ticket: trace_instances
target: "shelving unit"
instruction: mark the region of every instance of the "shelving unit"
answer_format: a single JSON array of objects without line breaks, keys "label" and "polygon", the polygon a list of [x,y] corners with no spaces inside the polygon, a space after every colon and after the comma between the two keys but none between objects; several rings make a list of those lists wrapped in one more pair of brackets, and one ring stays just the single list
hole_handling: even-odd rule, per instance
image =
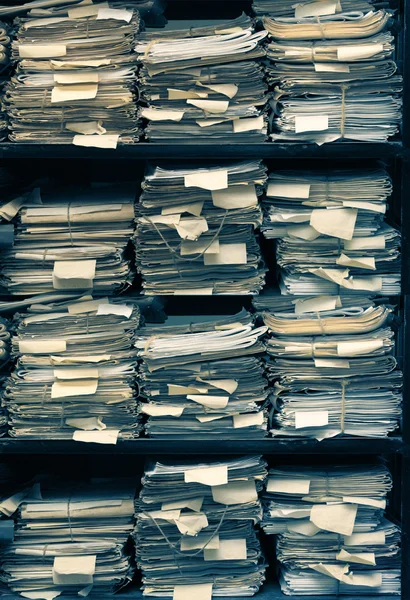
[{"label": "shelving unit", "polygon": [[[269,143],[253,145],[237,144],[165,145],[142,143],[130,146],[119,146],[115,151],[76,147],[72,145],[24,144],[0,143],[0,158],[3,164],[15,169],[43,170],[46,164],[51,171],[56,166],[68,177],[71,170],[96,172],[111,167],[114,172],[120,167],[119,161],[127,161],[127,167],[141,174],[146,160],[171,159],[176,161],[209,160],[214,161],[253,158],[267,159],[274,168],[276,160],[295,169],[303,168],[306,160],[320,160],[323,168],[328,160],[333,167],[340,162],[352,161],[359,168],[362,161],[385,161],[394,171],[394,217],[402,226],[402,298],[400,304],[402,323],[400,357],[404,375],[403,420],[401,434],[385,439],[331,439],[320,442],[305,439],[287,440],[270,438],[254,441],[184,439],[165,441],[143,438],[133,441],[120,441],[114,446],[81,443],[69,441],[25,440],[0,438],[0,460],[19,465],[26,462],[37,467],[38,472],[45,469],[44,464],[65,465],[70,464],[72,468],[85,469],[97,464],[100,470],[119,461],[123,469],[141,471],[145,456],[176,456],[201,455],[202,458],[229,455],[262,454],[276,464],[283,457],[307,462],[331,457],[355,460],[384,454],[394,466],[395,486],[391,505],[397,518],[401,517],[402,533],[402,599],[410,600],[410,510],[408,504],[410,497],[410,158],[410,0],[400,0],[397,6],[402,26],[398,36],[398,63],[404,76],[403,98],[404,110],[401,140],[384,143],[365,143],[343,142],[320,146],[298,143],[287,144]],[[208,13],[217,11],[221,18],[236,16],[242,10],[250,11],[250,0],[169,0],[170,10],[180,18],[188,18],[196,13],[200,5],[208,4]],[[276,583],[266,583],[255,600],[282,600],[286,598]],[[120,595],[125,600],[141,600],[142,594],[136,589]],[[336,596],[309,596],[310,600],[335,600]],[[379,598],[393,600],[396,596],[369,596],[368,600]],[[344,600],[357,600],[356,595],[343,596]],[[229,299],[222,297],[221,302],[228,303]],[[235,298],[235,303],[247,299]],[[11,595],[4,600],[16,599]]]}]

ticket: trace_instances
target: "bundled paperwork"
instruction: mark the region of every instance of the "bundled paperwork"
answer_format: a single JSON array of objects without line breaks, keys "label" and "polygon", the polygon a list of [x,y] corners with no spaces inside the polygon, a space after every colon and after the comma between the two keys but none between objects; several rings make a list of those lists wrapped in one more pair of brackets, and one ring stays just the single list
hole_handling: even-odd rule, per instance
[{"label": "bundled paperwork", "polygon": [[14,542],[2,550],[2,569],[1,580],[7,584],[14,597],[53,599],[58,596],[100,598],[110,596],[131,581],[134,571],[132,559],[125,545],[132,532],[134,521],[133,515],[136,486],[133,480],[111,479],[92,481],[75,481],[43,477],[37,488],[37,496],[31,495],[23,499],[18,509]]},{"label": "bundled paperwork", "polygon": [[343,12],[336,12],[338,5],[337,0],[312,2],[296,6],[295,17],[264,17],[263,22],[272,42],[267,45],[267,79],[274,91],[271,103],[273,114],[273,123],[271,137],[273,141],[306,141],[320,144],[337,140],[349,140],[373,142],[382,142],[398,133],[401,120],[401,105],[402,79],[392,58],[395,46],[393,37],[387,30],[392,15],[386,10],[350,10],[343,4]]},{"label": "bundled paperwork", "polygon": [[134,229],[134,205],[135,191],[127,184],[109,185],[95,183],[84,187],[42,186],[8,204],[10,214],[19,214],[15,234],[14,247],[1,253],[0,263],[2,267],[1,280],[11,295],[31,295],[59,291],[77,291],[92,290],[100,294],[112,294],[128,287],[133,281],[133,271],[126,250]]},{"label": "bundled paperwork", "polygon": [[365,306],[351,304],[352,300],[344,307],[344,297],[320,296],[296,301],[292,310],[262,312],[262,316],[271,336],[267,341],[266,373],[272,383],[272,435],[277,436],[313,437],[319,440],[336,436],[385,437],[398,428],[401,416],[402,374],[397,368],[397,362],[393,355],[394,345],[394,334],[390,325],[392,320],[392,308],[387,305],[377,305],[368,300]]},{"label": "bundled paperwork", "polygon": [[141,101],[147,105],[140,109],[140,116],[149,121],[144,133],[148,141],[156,143],[172,143],[176,142],[193,143],[259,143],[267,140],[267,117],[264,109],[267,99],[267,89],[262,66],[255,60],[265,55],[261,43],[267,34],[263,31],[255,32],[252,20],[243,14],[236,19],[223,23],[219,21],[212,22],[190,21],[188,29],[185,21],[170,22],[164,29],[142,32],[135,48],[142,66],[138,76]]},{"label": "bundled paperwork", "polygon": [[135,237],[137,267],[143,278],[144,294],[257,294],[264,284],[265,271],[255,228],[262,223],[262,214],[258,199],[266,179],[266,169],[261,160],[206,167],[158,167],[148,170],[142,185],[142,194],[137,210],[137,226]]},{"label": "bundled paperwork", "polygon": [[282,591],[288,595],[349,595],[400,594],[400,529],[385,518],[386,496],[392,486],[391,476],[384,464],[360,465],[327,467],[291,466],[270,469],[263,500],[264,512],[262,526],[267,534],[276,534],[276,555],[280,565],[279,579]]},{"label": "bundled paperwork", "polygon": [[136,331],[140,324],[140,313],[138,305],[105,298],[96,300],[85,295],[79,302],[68,302],[49,312],[17,314],[15,334],[12,340],[12,351],[17,360],[15,369],[7,383],[4,395],[4,402],[8,412],[11,436],[35,439],[72,439],[76,441],[115,444],[118,438],[133,439],[139,435],[140,429],[135,375],[137,368],[137,352],[133,347]]},{"label": "bundled paperwork", "polygon": [[319,0],[296,2],[293,0],[253,0],[252,5],[252,9],[255,15],[260,16],[268,15],[274,17],[285,17],[289,18],[301,16],[312,16],[329,15],[349,12],[354,11],[367,12],[373,10],[373,3],[366,0],[341,0],[343,2],[331,0]]},{"label": "bundled paperwork", "polygon": [[387,173],[381,169],[358,171],[310,172],[280,171],[269,176],[264,209],[263,233],[269,239],[276,238],[276,258],[280,271],[280,284],[282,292],[297,295],[324,294],[351,294],[367,292],[393,296],[400,294],[400,274],[401,270],[400,251],[401,233],[385,222],[387,200],[392,190],[391,182]]},{"label": "bundled paperwork", "polygon": [[[10,343],[11,335],[10,331],[11,323],[6,319],[0,317],[0,398],[1,402],[0,411],[0,438],[7,433],[7,414],[4,408],[2,399],[4,391],[4,385],[10,369]],[[0,533],[0,540],[1,538],[1,531]]]},{"label": "bundled paperwork", "polygon": [[[11,36],[10,27],[6,24],[0,21],[0,98],[1,102],[0,109],[0,141],[7,139],[8,129],[7,115],[4,111],[2,99],[4,91],[4,87],[8,80],[10,75],[10,52]],[[1,244],[1,238],[0,240],[0,246]]]},{"label": "bundled paperwork", "polygon": [[267,414],[264,410],[268,393],[262,362],[258,356],[265,350],[260,340],[267,327],[255,328],[251,315],[244,310],[240,313],[230,317],[206,316],[169,317],[164,325],[142,327],[137,333],[136,346],[143,361],[139,375],[141,400],[140,411],[148,416],[146,431],[149,436],[165,439],[209,437],[216,439],[258,439],[266,435],[267,425]]},{"label": "bundled paperwork", "polygon": [[140,126],[134,95],[136,60],[133,50],[134,40],[140,28],[139,12],[130,5],[104,2],[95,4],[91,2],[85,5],[81,3],[66,5],[55,11],[33,11],[27,15],[16,19],[17,36],[12,45],[12,58],[17,64],[17,70],[10,83],[6,86],[5,103],[10,121],[10,139],[15,142],[34,143],[71,143],[81,146],[94,146],[102,148],[115,148],[118,143],[132,144],[139,140]]},{"label": "bundled paperwork", "polygon": [[143,487],[136,505],[137,524],[135,534],[137,566],[143,571],[143,597],[195,598],[199,600],[210,600],[215,596],[235,597],[240,596],[250,596],[256,593],[264,580],[266,567],[255,528],[261,517],[261,508],[258,492],[266,475],[265,464],[261,457],[251,456],[221,462],[203,463],[156,463],[148,465],[142,480]]}]

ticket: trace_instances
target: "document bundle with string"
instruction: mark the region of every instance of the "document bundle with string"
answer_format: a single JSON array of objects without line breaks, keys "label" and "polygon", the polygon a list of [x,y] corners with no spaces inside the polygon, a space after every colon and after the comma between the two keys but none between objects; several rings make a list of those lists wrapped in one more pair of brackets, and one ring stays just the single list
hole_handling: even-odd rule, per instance
[{"label": "document bundle with string", "polygon": [[297,9],[296,16],[308,12],[320,12],[321,14],[344,13],[353,11],[368,12],[374,10],[373,5],[375,1],[361,0],[345,0],[337,2],[335,7],[332,0],[313,0],[298,2],[294,0],[253,0],[252,5],[253,13],[258,17],[264,16],[293,18]]},{"label": "document bundle with string", "polygon": [[136,58],[133,50],[134,40],[141,26],[139,14],[131,4],[101,3],[96,5],[91,2],[86,4],[60,6],[49,9],[34,9],[27,15],[16,19],[17,34],[12,44],[12,58],[17,64],[17,70],[5,90],[5,102],[10,122],[10,139],[15,142],[32,143],[73,143],[80,146],[95,146],[103,148],[115,148],[118,143],[132,144],[138,141],[140,134],[140,126],[134,92],[136,71]]},{"label": "document bundle with string", "polygon": [[320,144],[337,140],[349,140],[373,142],[383,142],[398,133],[401,120],[401,105],[402,78],[392,57],[394,50],[394,39],[388,30],[392,14],[385,10],[367,10],[351,9],[342,2],[343,12],[336,12],[341,3],[334,0],[296,4],[294,17],[264,17],[263,22],[272,42],[267,46],[267,80],[274,90],[271,104],[273,112],[271,137],[273,141],[306,141]]},{"label": "document bundle with string", "polygon": [[143,487],[136,505],[136,561],[143,574],[143,595],[147,597],[172,597],[176,600],[190,599],[209,600],[216,596],[233,597],[254,595],[265,579],[265,563],[254,525],[261,519],[261,504],[257,494],[266,475],[266,464],[258,455],[224,461],[207,463],[190,462],[182,463],[156,463],[148,465],[142,480]]},{"label": "document bundle with string", "polygon": [[268,357],[266,361],[266,373],[272,384],[272,432],[273,436],[312,437],[320,440],[335,436],[385,437],[398,428],[401,416],[402,374],[393,355],[394,335],[391,325],[393,308],[387,304],[374,302],[369,298],[357,301],[353,298],[321,296],[294,300],[293,308],[274,308],[271,301],[271,310],[261,313],[271,336],[266,343]]},{"label": "document bundle with string", "polygon": [[266,168],[261,161],[235,163],[224,166],[193,167],[161,167],[149,168],[142,184],[142,195],[137,210],[137,226],[135,237],[137,267],[143,278],[143,290],[145,294],[197,294],[201,295],[220,294],[257,294],[264,284],[265,272],[255,228],[262,222],[262,214],[258,199],[266,179]]},{"label": "document bundle with string", "polygon": [[377,168],[368,170],[304,171],[279,171],[270,174],[264,204],[263,235],[269,239],[276,239],[276,258],[280,271],[279,276],[282,292],[297,295],[324,294],[352,294],[368,292],[392,296],[400,294],[400,274],[401,268],[400,251],[401,233],[385,221],[387,201],[392,189],[390,177],[385,170]]},{"label": "document bundle with string", "polygon": [[131,581],[134,571],[132,556],[126,545],[134,528],[134,506],[136,487],[135,481],[118,478],[86,481],[57,479],[50,477],[39,480],[37,496],[23,497],[16,514],[15,540],[2,550],[2,568],[0,578],[17,597],[50,599],[58,596],[98,598],[109,597]]},{"label": "document bundle with string", "polygon": [[135,376],[137,369],[137,352],[133,347],[136,331],[140,325],[140,311],[137,304],[114,301],[103,298],[96,300],[86,295],[81,301],[60,303],[57,308],[15,315],[15,334],[12,340],[12,352],[17,361],[14,371],[7,382],[3,402],[7,409],[11,436],[34,439],[73,439],[77,441],[115,444],[118,438],[131,439],[138,437],[141,428],[138,415],[138,393],[135,383]]},{"label": "document bundle with string", "polygon": [[109,185],[94,183],[87,186],[44,186],[35,189],[29,194],[16,199],[8,205],[10,214],[18,214],[13,248],[7,249],[1,253],[1,283],[13,295],[31,295],[57,291],[93,290],[98,294],[112,294],[126,289],[133,282],[132,256],[127,254],[127,247],[134,230],[134,207],[135,191],[127,185]]},{"label": "document bundle with string", "polygon": [[137,333],[136,346],[143,361],[139,375],[141,399],[140,411],[148,416],[146,430],[149,436],[164,439],[208,437],[216,439],[259,439],[267,434],[267,413],[264,409],[268,393],[262,362],[259,356],[266,349],[260,340],[267,327],[255,328],[252,316],[246,310],[231,316],[202,316],[170,317],[164,325],[142,327]]},{"label": "document bundle with string", "polygon": [[[8,80],[10,75],[10,52],[11,38],[10,27],[6,24],[0,21],[0,100],[1,98],[0,107],[0,141],[7,139],[8,127],[7,115],[4,109],[2,98],[3,96],[4,87]],[[0,243],[1,245],[1,238]]]},{"label": "document bundle with string", "polygon": [[276,534],[276,554],[280,565],[279,580],[282,591],[288,595],[348,595],[353,597],[383,594],[400,594],[400,531],[397,526],[385,518],[386,497],[392,486],[391,476],[387,468],[382,463],[369,465],[287,466],[270,469],[263,500],[264,512],[262,526],[266,534]]},{"label": "document bundle with string", "polygon": [[[0,398],[2,400],[4,384],[9,373],[10,367],[10,343],[11,337],[10,328],[11,324],[7,319],[0,317]],[[7,432],[7,414],[1,402],[0,413],[0,437],[4,436]],[[0,533],[0,540],[1,538],[1,531]]]},{"label": "document bundle with string", "polygon": [[136,51],[142,67],[138,74],[141,100],[148,105],[140,110],[140,116],[148,120],[145,135],[148,141],[156,143],[171,143],[180,142],[196,144],[205,142],[214,143],[259,143],[267,140],[267,119],[264,108],[267,100],[267,86],[264,80],[264,69],[257,60],[265,55],[260,43],[267,36],[265,31],[255,32],[254,25],[250,18],[243,14],[237,18],[228,22],[214,21],[189,21],[189,28],[186,21],[170,22],[165,28],[141,33],[136,46]]}]

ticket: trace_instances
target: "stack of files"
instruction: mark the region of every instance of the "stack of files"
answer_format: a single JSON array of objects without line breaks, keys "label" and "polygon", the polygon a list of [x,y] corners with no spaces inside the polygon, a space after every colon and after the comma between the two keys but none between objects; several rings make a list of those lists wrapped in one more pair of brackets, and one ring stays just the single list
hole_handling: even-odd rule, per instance
[{"label": "stack of files", "polygon": [[380,594],[400,594],[400,529],[385,518],[386,496],[392,487],[391,475],[383,464],[360,465],[288,466],[270,470],[263,499],[264,514],[262,526],[267,534],[276,534],[276,556],[279,563],[279,580],[282,591],[288,595],[348,595],[353,597]]},{"label": "stack of files", "polygon": [[373,10],[373,3],[366,0],[343,0],[334,6],[333,1],[324,0],[296,2],[293,0],[253,0],[252,5],[252,9],[254,14],[259,17],[266,15],[276,18],[281,17],[293,18],[297,9],[298,14],[308,11],[313,9],[317,12],[319,9],[324,15],[323,9],[331,14],[354,11],[367,12]]},{"label": "stack of files", "polygon": [[[343,6],[343,13],[336,13],[338,0],[312,2],[296,6],[295,17],[264,17],[263,23],[273,42],[267,46],[267,80],[274,91],[271,103],[273,114],[272,141],[306,141],[320,144],[343,139],[372,142],[383,142],[398,133],[401,120],[401,105],[402,78],[397,72],[397,67],[392,57],[395,48],[393,36],[386,30],[392,15],[387,10],[370,11],[350,10]],[[328,14],[331,7],[334,14]]]},{"label": "stack of files", "polygon": [[391,181],[386,171],[380,169],[355,171],[339,170],[332,172],[307,172],[281,171],[271,174],[268,180],[264,210],[263,234],[269,239],[276,238],[276,258],[280,271],[280,285],[283,293],[299,295],[373,292],[385,295],[400,295],[400,251],[401,237],[399,231],[386,223],[384,217],[388,197],[392,190]]},{"label": "stack of files", "polygon": [[27,183],[25,175],[20,170],[18,177],[8,169],[4,167],[0,169],[0,250],[2,253],[5,248],[14,246],[14,224],[12,221],[16,215],[21,202],[21,195],[26,195],[26,200],[30,194],[25,188]]},{"label": "stack of files", "polygon": [[266,344],[269,357],[266,362],[267,376],[273,384],[271,399],[272,405],[272,435],[277,436],[313,437],[319,440],[337,435],[369,437],[385,437],[398,428],[401,416],[401,400],[402,374],[397,368],[397,362],[392,354],[394,347],[394,334],[390,325],[393,309],[385,304],[367,306],[353,305],[343,306],[344,297],[318,297],[296,301],[293,312],[262,312],[263,319],[271,335]]},{"label": "stack of files", "polygon": [[15,318],[15,334],[12,340],[12,352],[17,361],[15,368],[6,385],[3,401],[7,409],[11,436],[35,439],[73,439],[78,441],[115,444],[118,439],[131,439],[138,437],[141,427],[139,423],[137,392],[135,378],[137,367],[137,353],[133,346],[137,329],[140,325],[140,312],[138,306],[109,301],[105,298],[95,300],[86,296],[80,301],[69,304],[63,309],[38,313],[17,314]]},{"label": "stack of files", "polygon": [[141,98],[147,106],[140,110],[140,115],[149,121],[144,133],[148,141],[156,143],[172,143],[176,142],[193,143],[260,143],[267,139],[267,119],[264,108],[267,101],[267,86],[264,80],[264,70],[257,60],[266,54],[260,43],[267,35],[265,31],[255,32],[254,25],[250,18],[243,14],[230,22],[212,21],[193,21],[188,29],[185,21],[170,22],[165,28],[141,33],[135,49],[142,67],[138,75]]},{"label": "stack of files", "polygon": [[18,215],[13,248],[2,251],[0,260],[2,285],[7,288],[10,294],[27,296],[55,291],[90,290],[100,294],[112,294],[130,286],[134,277],[130,259],[126,251],[134,230],[134,206],[135,192],[131,186],[94,183],[88,186],[63,188],[59,185],[48,187],[35,188],[31,193],[15,200],[14,207]]},{"label": "stack of files", "polygon": [[172,597],[176,600],[192,598],[208,600],[216,596],[234,597],[255,595],[265,578],[265,564],[255,526],[261,519],[261,505],[258,495],[266,474],[266,465],[260,456],[251,456],[220,462],[205,463],[191,462],[183,463],[149,464],[142,479],[142,489],[136,505],[137,520],[135,534],[137,566],[142,570],[143,597]]},{"label": "stack of files", "polygon": [[130,144],[137,142],[140,135],[140,126],[134,94],[136,70],[136,57],[133,51],[134,41],[141,26],[139,13],[132,5],[103,2],[98,4],[78,2],[60,7],[53,12],[36,10],[36,14],[17,18],[15,22],[17,33],[12,45],[12,58],[17,64],[17,69],[5,91],[5,102],[10,122],[10,139],[15,142],[32,143],[69,144],[107,148],[115,148],[117,143]]},{"label": "stack of files", "polygon": [[120,479],[103,479],[86,481],[57,479],[51,477],[39,481],[37,497],[24,498],[16,513],[15,540],[2,551],[2,568],[1,579],[15,596],[28,598],[83,597],[94,598],[109,597],[130,582],[134,573],[132,558],[125,548],[134,527],[134,507],[136,487],[135,481]]},{"label": "stack of files", "polygon": [[220,294],[257,294],[264,285],[265,274],[258,239],[254,229],[262,223],[262,213],[258,199],[266,179],[266,169],[261,160],[220,166],[166,168],[158,167],[148,169],[142,185],[142,195],[137,210],[137,226],[134,238],[136,249],[136,265],[143,278],[143,289],[145,294],[197,294],[201,295]]},{"label": "stack of files", "polygon": [[[2,99],[4,87],[8,80],[10,68],[10,43],[11,45],[10,29],[8,25],[0,21],[0,96]],[[6,114],[1,105],[0,112],[0,141],[7,139],[8,129],[8,123]],[[0,240],[0,246],[1,244],[1,238]]]},{"label": "stack of files", "polygon": [[267,327],[255,328],[252,316],[243,309],[242,312],[230,317],[216,316],[200,316],[172,317],[163,325],[142,327],[137,333],[136,346],[143,361],[139,375],[141,400],[140,411],[149,416],[145,431],[149,436],[163,439],[209,437],[217,439],[260,439],[267,434],[267,414],[264,410],[268,394],[262,361],[256,356],[264,351],[264,346],[260,340]]},{"label": "stack of files", "polygon": [[[9,359],[10,353],[10,346],[11,332],[10,334],[11,323],[6,319],[0,317],[0,398],[1,402],[0,411],[0,438],[7,433],[7,414],[3,406],[2,398],[4,385],[10,370],[10,363]],[[0,533],[0,540],[1,538],[1,531]]]}]

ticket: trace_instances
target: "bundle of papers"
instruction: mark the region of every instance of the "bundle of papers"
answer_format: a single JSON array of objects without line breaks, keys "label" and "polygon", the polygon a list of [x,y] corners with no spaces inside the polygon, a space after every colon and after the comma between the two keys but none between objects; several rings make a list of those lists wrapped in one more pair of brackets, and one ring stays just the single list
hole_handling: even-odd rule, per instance
[{"label": "bundle of papers", "polygon": [[264,284],[265,270],[263,266],[259,244],[254,229],[262,223],[262,214],[258,199],[266,179],[266,169],[261,161],[235,163],[227,166],[164,168],[158,167],[148,170],[142,185],[142,195],[137,210],[137,226],[134,238],[136,249],[136,265],[143,278],[143,289],[145,294],[257,294]]},{"label": "bundle of papers", "polygon": [[341,594],[355,596],[374,594],[400,594],[400,529],[384,517],[387,493],[392,489],[391,475],[383,464],[367,465],[319,467],[299,466],[288,466],[270,470],[263,501],[264,513],[262,525],[267,534],[277,534],[276,545],[276,555],[280,565],[279,579],[282,591],[288,595],[312,595]]},{"label": "bundle of papers", "polygon": [[141,33],[136,48],[139,60],[143,64],[139,74],[140,97],[147,106],[140,110],[140,115],[149,121],[144,133],[148,141],[159,143],[183,142],[196,144],[200,142],[259,143],[267,140],[267,120],[264,109],[267,99],[267,88],[262,67],[255,60],[265,55],[260,43],[267,36],[265,31],[255,32],[252,20],[244,14],[230,22],[190,22],[191,27],[187,28],[186,21],[171,22],[164,29]]},{"label": "bundle of papers", "polygon": [[357,305],[342,306],[344,298],[318,296],[310,299],[296,301],[293,312],[262,312],[263,318],[271,335],[267,342],[267,352],[270,358],[266,362],[266,372],[273,385],[271,398],[272,406],[272,435],[277,436],[313,437],[319,440],[340,435],[344,436],[385,437],[399,426],[401,415],[401,401],[402,373],[397,370],[397,361],[392,355],[394,347],[394,334],[389,324],[392,309],[384,305],[372,305],[367,308]]},{"label": "bundle of papers", "polygon": [[209,437],[217,439],[259,439],[267,434],[267,414],[264,410],[268,394],[262,361],[256,356],[265,350],[260,338],[266,331],[266,327],[255,328],[251,315],[244,310],[233,317],[202,316],[170,317],[164,325],[143,327],[137,332],[136,346],[143,361],[139,376],[141,400],[140,411],[148,416],[146,431],[149,436],[163,439]]},{"label": "bundle of papers", "polygon": [[[4,87],[9,77],[10,47],[11,39],[8,25],[0,21],[0,98],[2,98]],[[7,138],[8,129],[7,116],[3,109],[2,105],[0,108],[0,142]],[[1,233],[0,235],[0,247],[1,245]]]},{"label": "bundle of papers", "polygon": [[[357,10],[336,13],[337,3],[322,1],[297,5],[295,17],[264,17],[263,22],[273,41],[268,45],[267,54],[268,59],[267,68],[268,83],[275,89],[271,103],[274,114],[271,138],[275,141],[308,141],[320,144],[343,139],[373,142],[385,141],[398,132],[401,120],[401,102],[402,78],[397,73],[396,63],[391,58],[394,51],[394,38],[386,29],[390,19],[390,13],[384,10],[364,12]],[[330,6],[334,9],[331,15]]]},{"label": "bundle of papers", "polygon": [[140,29],[140,14],[132,6],[105,2],[98,4],[91,3],[79,6],[67,5],[49,15],[49,11],[39,11],[16,19],[17,36],[12,45],[12,59],[17,62],[17,70],[10,83],[6,86],[5,103],[9,117],[12,141],[28,143],[72,143],[76,145],[115,148],[118,143],[132,144],[139,140],[140,126],[134,95],[134,83],[136,72],[136,58],[133,52],[134,40]]},{"label": "bundle of papers", "polygon": [[37,188],[4,206],[12,216],[18,213],[18,217],[13,248],[1,253],[1,281],[11,295],[30,295],[50,292],[54,290],[65,291],[80,291],[94,289],[95,293],[110,294],[123,290],[133,282],[133,273],[126,250],[134,229],[134,190],[126,185],[93,184],[83,187],[65,187]]},{"label": "bundle of papers", "polygon": [[77,441],[115,444],[118,438],[133,439],[139,435],[140,429],[135,378],[137,367],[137,352],[133,347],[136,331],[140,324],[140,312],[136,304],[125,304],[105,298],[97,300],[85,296],[80,302],[67,303],[64,307],[47,312],[19,314],[15,317],[16,323],[15,334],[12,340],[12,351],[17,360],[15,369],[7,383],[4,395],[4,402],[9,415],[10,435],[14,437],[53,439],[73,439]]},{"label": "bundle of papers", "polygon": [[261,519],[261,506],[258,493],[266,476],[265,464],[261,457],[252,456],[214,463],[156,463],[148,466],[142,480],[143,487],[136,505],[136,561],[143,574],[143,596],[150,597],[197,598],[201,600],[210,600],[215,596],[235,597],[240,596],[250,596],[256,593],[264,580],[266,567],[254,526]]},{"label": "bundle of papers", "polygon": [[295,3],[295,0],[253,0],[252,5],[252,9],[255,15],[260,16],[268,15],[276,18],[279,17],[320,16],[318,15],[345,13],[354,11],[367,12],[373,10],[373,3],[366,0],[344,0],[340,1],[334,0],[314,0],[299,2]]},{"label": "bundle of papers", "polygon": [[95,482],[57,480],[49,478],[37,485],[37,497],[24,498],[18,509],[14,541],[2,550],[2,580],[17,597],[32,598],[53,598],[57,596],[101,598],[110,596],[130,582],[134,572],[131,557],[126,549],[126,544],[133,530],[134,520],[133,515],[136,486],[133,480],[112,479]]},{"label": "bundle of papers", "polygon": [[384,169],[368,169],[363,171],[341,170],[330,172],[310,172],[280,171],[269,176],[264,207],[263,234],[267,239],[277,238],[276,258],[280,271],[280,283],[282,292],[296,295],[323,294],[350,294],[372,292],[388,295],[400,295],[400,247],[401,239],[400,232],[386,224],[384,217],[388,198],[392,191],[391,179]]},{"label": "bundle of papers", "polygon": [[[11,336],[10,331],[10,322],[3,318],[0,318],[0,402],[0,438],[7,433],[7,413],[3,407],[3,403],[2,401],[4,384],[9,373],[10,365],[9,361],[10,349],[10,340]],[[1,531],[0,533],[0,540],[1,538]]]}]

